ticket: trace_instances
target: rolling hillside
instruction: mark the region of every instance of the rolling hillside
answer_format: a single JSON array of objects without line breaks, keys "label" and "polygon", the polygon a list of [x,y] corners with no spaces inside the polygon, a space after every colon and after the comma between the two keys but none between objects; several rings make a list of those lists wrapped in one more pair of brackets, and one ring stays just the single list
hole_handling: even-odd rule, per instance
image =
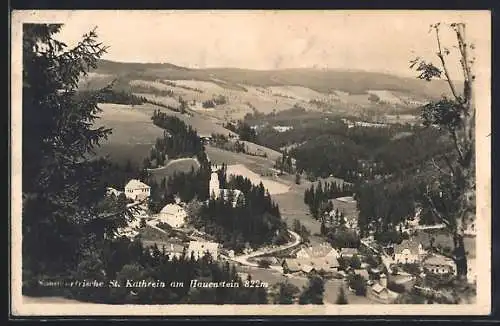
[{"label": "rolling hillside", "polygon": [[244,69],[230,68],[189,69],[166,63],[122,63],[105,60],[101,60],[95,73],[109,75],[135,77],[135,79],[159,79],[182,80],[212,81],[225,88],[236,87],[240,85],[250,85],[260,87],[285,86],[302,86],[321,93],[331,93],[337,90],[354,94],[364,94],[371,90],[384,90],[400,92],[420,98],[436,98],[448,92],[445,82],[426,82],[413,78],[406,78],[382,73],[342,70],[324,70],[303,68],[297,69],[287,69],[268,71],[261,71]]}]

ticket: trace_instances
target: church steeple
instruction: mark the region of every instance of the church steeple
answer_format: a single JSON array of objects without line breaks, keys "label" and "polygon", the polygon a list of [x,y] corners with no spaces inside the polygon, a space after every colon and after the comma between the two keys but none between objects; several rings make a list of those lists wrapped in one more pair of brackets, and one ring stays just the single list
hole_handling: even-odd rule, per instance
[{"label": "church steeple", "polygon": [[217,198],[220,192],[220,186],[218,174],[217,172],[212,172],[210,181],[209,186],[209,195],[212,195],[212,192],[214,192]]}]

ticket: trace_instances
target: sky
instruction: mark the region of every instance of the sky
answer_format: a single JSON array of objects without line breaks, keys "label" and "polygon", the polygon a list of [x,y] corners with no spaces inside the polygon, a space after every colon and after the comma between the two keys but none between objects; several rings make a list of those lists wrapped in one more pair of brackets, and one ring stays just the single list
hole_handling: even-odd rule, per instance
[{"label": "sky", "polygon": [[[435,35],[429,32],[429,26],[436,22],[449,23],[458,21],[467,23],[468,37],[475,43],[477,51],[490,51],[490,17],[488,11],[285,11],[116,11],[60,11],[32,12],[29,19],[65,23],[64,28],[58,38],[73,46],[84,33],[96,26],[99,40],[109,47],[108,52],[103,58],[116,61],[131,62],[169,63],[191,68],[228,67],[264,70],[287,68],[319,68],[373,71],[408,76],[416,75],[409,68],[409,60],[417,56],[437,60]],[[451,48],[455,41],[452,33],[442,29],[443,43]],[[453,77],[459,77],[458,65],[450,65]]]}]

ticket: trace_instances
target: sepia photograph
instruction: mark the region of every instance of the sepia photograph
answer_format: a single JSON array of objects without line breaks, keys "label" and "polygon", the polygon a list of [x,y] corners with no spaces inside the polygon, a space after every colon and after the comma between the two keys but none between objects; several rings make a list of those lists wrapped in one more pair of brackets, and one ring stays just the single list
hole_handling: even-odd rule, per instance
[{"label": "sepia photograph", "polygon": [[488,315],[491,311],[491,15],[489,11],[343,10],[13,10],[11,16],[10,199],[10,285],[11,313],[15,316],[59,316],[108,315],[121,316],[256,315]]}]

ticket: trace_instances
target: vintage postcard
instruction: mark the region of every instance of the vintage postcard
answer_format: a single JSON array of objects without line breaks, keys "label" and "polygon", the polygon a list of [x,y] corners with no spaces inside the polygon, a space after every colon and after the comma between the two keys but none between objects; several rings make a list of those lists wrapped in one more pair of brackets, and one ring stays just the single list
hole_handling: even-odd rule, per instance
[{"label": "vintage postcard", "polygon": [[491,58],[490,11],[318,11],[240,11],[84,10],[66,11],[34,10],[11,12],[11,311],[14,316],[114,315],[121,316],[256,315],[488,315],[491,309],[490,90]]}]

